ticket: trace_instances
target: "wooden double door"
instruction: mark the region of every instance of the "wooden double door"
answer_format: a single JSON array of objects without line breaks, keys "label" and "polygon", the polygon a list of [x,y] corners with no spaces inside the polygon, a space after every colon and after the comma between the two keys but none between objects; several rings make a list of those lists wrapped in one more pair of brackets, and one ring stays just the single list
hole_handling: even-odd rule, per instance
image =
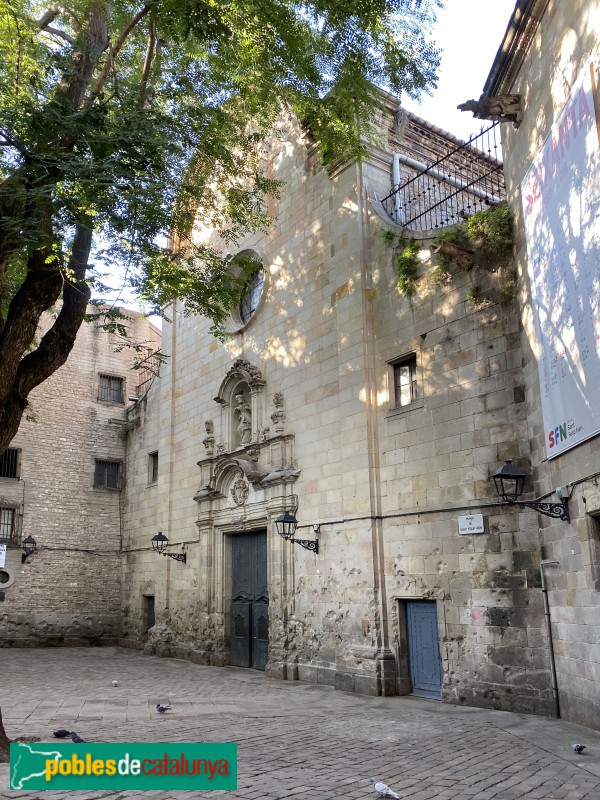
[{"label": "wooden double door", "polygon": [[261,532],[233,534],[232,539],[232,588],[231,611],[231,665],[264,670],[268,659],[268,639],[269,623],[268,612],[267,537],[266,530]]}]

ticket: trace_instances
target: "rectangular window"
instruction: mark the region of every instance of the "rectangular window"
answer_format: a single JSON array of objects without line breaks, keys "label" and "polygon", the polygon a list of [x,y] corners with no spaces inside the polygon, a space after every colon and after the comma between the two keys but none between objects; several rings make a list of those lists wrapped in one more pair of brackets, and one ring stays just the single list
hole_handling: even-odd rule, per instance
[{"label": "rectangular window", "polygon": [[124,379],[120,377],[103,374],[99,374],[99,381],[98,400],[119,403],[124,403]]},{"label": "rectangular window", "polygon": [[15,536],[15,508],[0,508],[0,542],[11,542]]},{"label": "rectangular window", "polygon": [[418,397],[416,360],[415,355],[393,364],[395,408],[399,408],[407,406],[416,401]]},{"label": "rectangular window", "polygon": [[119,489],[119,481],[120,463],[110,461],[96,460],[95,464],[94,487],[99,487],[109,489]]},{"label": "rectangular window", "polygon": [[0,477],[5,478],[19,478],[19,462],[20,450],[16,448],[9,448],[0,455]]},{"label": "rectangular window", "polygon": [[154,452],[149,454],[149,472],[148,477],[149,483],[153,483],[157,482],[158,478],[158,452]]}]

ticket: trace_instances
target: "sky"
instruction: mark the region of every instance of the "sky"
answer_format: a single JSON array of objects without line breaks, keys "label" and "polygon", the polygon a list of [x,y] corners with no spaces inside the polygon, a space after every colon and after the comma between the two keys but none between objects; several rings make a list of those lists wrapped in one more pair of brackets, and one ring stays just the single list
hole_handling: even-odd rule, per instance
[{"label": "sky", "polygon": [[438,87],[430,97],[424,95],[421,103],[406,98],[402,99],[402,106],[428,121],[462,139],[480,130],[482,121],[474,119],[471,112],[459,112],[455,106],[470,99],[478,99],[481,94],[486,80],[516,4],[516,0],[445,0],[447,6],[437,13],[437,21],[432,36],[442,51]]},{"label": "sky", "polygon": [[[478,99],[480,95],[516,4],[516,0],[445,0],[447,6],[438,12],[436,25],[431,35],[442,51],[438,87],[430,96],[424,95],[421,102],[403,98],[402,105],[408,110],[463,140],[481,129],[482,121],[474,119],[471,112],[459,112],[455,106],[470,99]],[[125,307],[140,310],[138,304],[129,291],[124,289],[118,304]],[[115,276],[113,280],[107,278],[106,282],[120,288],[119,279]],[[152,318],[154,322],[160,325],[160,320]]]}]

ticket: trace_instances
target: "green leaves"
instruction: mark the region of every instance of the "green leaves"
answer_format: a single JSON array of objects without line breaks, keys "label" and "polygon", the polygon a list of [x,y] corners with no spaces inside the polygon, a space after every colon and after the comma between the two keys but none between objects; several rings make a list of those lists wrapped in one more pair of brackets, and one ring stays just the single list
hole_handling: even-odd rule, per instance
[{"label": "green leaves", "polygon": [[223,255],[212,251],[195,252],[192,261],[163,252],[156,243],[171,237],[191,253],[190,233],[195,219],[219,230],[230,245],[249,231],[269,227],[264,197],[277,194],[280,184],[263,173],[263,147],[285,107],[310,127],[328,164],[362,156],[379,99],[373,84],[414,95],[433,82],[438,53],[426,39],[438,1],[425,0],[155,0],[148,6],[128,0],[74,0],[67,6],[47,7],[36,0],[0,0],[0,265],[18,261],[33,268],[32,253],[41,246],[56,253],[55,270],[66,263],[75,225],[84,219],[106,243],[103,255],[107,263],[127,263],[130,280],[156,308],[177,296],[196,312],[209,315],[218,328],[234,291]]}]

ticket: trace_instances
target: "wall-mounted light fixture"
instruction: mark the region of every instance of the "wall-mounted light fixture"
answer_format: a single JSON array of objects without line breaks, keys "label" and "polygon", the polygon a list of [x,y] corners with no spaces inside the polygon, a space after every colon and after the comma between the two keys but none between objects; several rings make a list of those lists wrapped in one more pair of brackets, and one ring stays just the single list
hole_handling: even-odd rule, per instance
[{"label": "wall-mounted light fixture", "polygon": [[22,548],[24,552],[21,556],[21,562],[24,563],[26,562],[28,558],[36,552],[37,546],[36,540],[30,535],[22,540]]},{"label": "wall-mounted light fixture", "polygon": [[169,545],[169,540],[160,530],[151,540],[153,550],[158,553],[169,557],[179,562],[186,563],[187,557],[185,552],[179,553],[170,553],[166,551]]},{"label": "wall-mounted light fixture", "polygon": [[[275,525],[278,534],[287,541],[290,541],[318,555],[318,540],[295,539],[294,537],[298,524],[296,516],[298,505],[298,499],[296,495],[292,495],[290,499],[293,506],[292,511],[286,511],[275,519]],[[313,530],[318,534],[318,530],[321,526],[313,526]]]},{"label": "wall-mounted light fixture", "polygon": [[513,464],[512,460],[507,460],[502,467],[494,473],[493,478],[499,497],[510,505],[519,505],[531,508],[544,515],[565,521],[570,522],[567,498],[562,497],[560,503],[553,503],[535,500],[519,500],[518,498],[522,495],[527,475],[518,467]]}]

